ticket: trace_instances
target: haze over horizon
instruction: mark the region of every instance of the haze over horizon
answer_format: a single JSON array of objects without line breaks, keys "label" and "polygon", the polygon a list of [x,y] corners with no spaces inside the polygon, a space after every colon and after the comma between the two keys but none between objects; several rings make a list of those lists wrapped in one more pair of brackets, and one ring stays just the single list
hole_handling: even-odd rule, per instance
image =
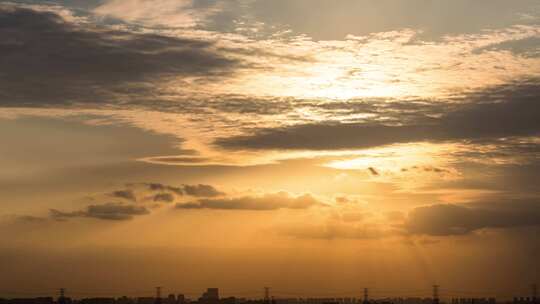
[{"label": "haze over horizon", "polygon": [[0,292],[39,291],[63,287],[91,292],[119,292],[165,286],[174,290],[194,291],[217,285],[225,291],[260,290],[263,286],[309,294],[315,290],[336,293],[368,287],[383,290],[428,290],[435,283],[451,290],[471,290],[483,296],[509,297],[540,280],[540,4],[539,0],[16,0],[0,2],[0,215]]}]

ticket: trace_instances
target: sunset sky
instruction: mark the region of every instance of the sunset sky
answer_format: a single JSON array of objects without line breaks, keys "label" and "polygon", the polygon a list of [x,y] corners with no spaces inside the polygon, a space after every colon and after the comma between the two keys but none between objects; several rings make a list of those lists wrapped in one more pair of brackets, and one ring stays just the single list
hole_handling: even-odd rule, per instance
[{"label": "sunset sky", "polygon": [[374,296],[428,296],[432,284],[440,284],[443,298],[455,296],[528,296],[530,283],[540,282],[540,0],[14,0],[0,2],[0,283],[0,297],[51,292],[60,287],[82,294],[134,295],[162,285],[165,292],[183,292],[194,298],[206,287],[220,287],[222,294],[261,298],[264,286],[271,286],[275,296],[360,296],[364,287],[372,288]]}]

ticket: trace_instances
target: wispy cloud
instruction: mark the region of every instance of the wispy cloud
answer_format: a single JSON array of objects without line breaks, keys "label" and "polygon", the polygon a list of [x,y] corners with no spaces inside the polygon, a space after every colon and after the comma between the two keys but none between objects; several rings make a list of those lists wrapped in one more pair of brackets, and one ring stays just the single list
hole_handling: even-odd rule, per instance
[{"label": "wispy cloud", "polygon": [[167,185],[159,183],[145,183],[141,185],[144,185],[151,191],[171,192],[177,195],[185,195],[197,197],[213,197],[218,196],[226,194],[218,190],[214,186],[205,184],[187,185],[175,186]]},{"label": "wispy cloud", "polygon": [[50,209],[50,217],[56,220],[66,220],[72,218],[92,218],[104,220],[116,220],[114,221],[130,220],[137,216],[146,215],[150,213],[146,207],[133,205],[128,205],[120,203],[106,203],[102,204],[90,205],[83,210],[77,211],[66,212],[55,209]]},{"label": "wispy cloud", "polygon": [[169,28],[182,27],[180,28],[193,27],[205,22],[207,18],[219,11],[219,5],[213,1],[175,0],[107,0],[92,11],[98,15],[115,18],[132,23],[139,23],[146,26],[157,26]]},{"label": "wispy cloud", "polygon": [[172,194],[168,193],[158,193],[160,194],[155,194],[153,197],[153,201],[156,202],[163,202],[170,203],[174,201],[175,199],[175,198]]},{"label": "wispy cloud", "polygon": [[137,199],[133,191],[129,189],[127,190],[118,190],[111,193],[111,196],[118,198],[122,198],[131,201],[136,201]]},{"label": "wispy cloud", "polygon": [[324,206],[324,204],[308,194],[300,196],[292,196],[285,192],[279,192],[281,193],[270,194],[266,194],[262,196],[246,196],[235,198],[207,199],[200,199],[195,202],[179,203],[176,206],[177,209],[211,209],[234,210],[248,210],[259,211],[285,209],[305,209],[316,206]]}]

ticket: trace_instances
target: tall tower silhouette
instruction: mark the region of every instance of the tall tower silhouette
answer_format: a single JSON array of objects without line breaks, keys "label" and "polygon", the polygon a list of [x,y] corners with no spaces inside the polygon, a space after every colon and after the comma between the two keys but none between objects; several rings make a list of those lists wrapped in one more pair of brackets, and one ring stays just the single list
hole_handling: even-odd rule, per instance
[{"label": "tall tower silhouette", "polygon": [[367,304],[369,301],[368,292],[368,288],[364,288],[363,299],[363,304]]},{"label": "tall tower silhouette", "polygon": [[156,297],[154,303],[156,304],[160,304],[162,303],[161,296],[161,288],[163,287],[156,287]]},{"label": "tall tower silhouette", "polygon": [[267,304],[271,303],[270,302],[270,287],[264,287],[264,302]]},{"label": "tall tower silhouette", "polygon": [[433,304],[439,304],[439,286],[437,285],[433,285],[433,297],[432,295]]},{"label": "tall tower silhouette", "polygon": [[66,302],[65,293],[65,288],[61,288],[60,287],[59,292],[58,304],[66,304],[67,300]]},{"label": "tall tower silhouette", "polygon": [[537,300],[537,285],[535,282],[534,285],[533,283],[531,287],[532,295],[532,302],[533,304],[537,304],[538,303]]}]

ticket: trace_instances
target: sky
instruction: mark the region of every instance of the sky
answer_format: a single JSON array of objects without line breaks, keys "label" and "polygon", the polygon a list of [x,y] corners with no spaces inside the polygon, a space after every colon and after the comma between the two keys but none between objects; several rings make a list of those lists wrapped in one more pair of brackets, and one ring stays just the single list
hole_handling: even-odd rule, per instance
[{"label": "sky", "polygon": [[540,281],[540,1],[531,0],[21,0],[0,2],[0,262],[0,296],[45,295],[65,286],[68,295],[144,295],[157,286],[195,298],[207,287],[221,287],[221,294],[261,298],[267,285],[275,296],[361,296],[365,286],[376,296],[429,296],[432,284],[439,284],[443,299],[460,296],[529,296],[529,284]]}]

